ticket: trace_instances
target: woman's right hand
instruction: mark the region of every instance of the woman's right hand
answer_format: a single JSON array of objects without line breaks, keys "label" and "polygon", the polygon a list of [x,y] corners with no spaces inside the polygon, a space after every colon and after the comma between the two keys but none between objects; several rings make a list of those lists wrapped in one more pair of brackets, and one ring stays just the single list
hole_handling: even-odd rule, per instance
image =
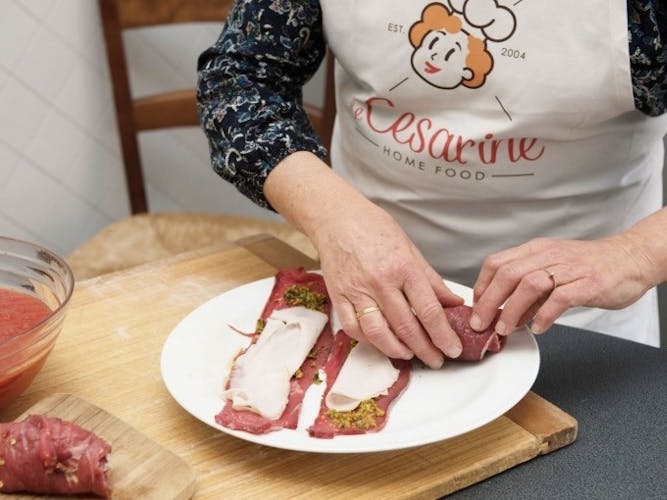
[{"label": "woman's right hand", "polygon": [[461,343],[448,322],[442,307],[461,304],[462,299],[450,291],[395,220],[386,212],[369,201],[334,173],[320,160],[309,153],[295,153],[284,160],[272,171],[265,184],[265,194],[274,207],[294,225],[309,236],[318,250],[323,274],[334,307],[346,333],[357,340],[366,339],[389,357],[408,359],[415,355],[427,365],[436,369],[442,365],[445,355],[454,358],[461,353]]}]

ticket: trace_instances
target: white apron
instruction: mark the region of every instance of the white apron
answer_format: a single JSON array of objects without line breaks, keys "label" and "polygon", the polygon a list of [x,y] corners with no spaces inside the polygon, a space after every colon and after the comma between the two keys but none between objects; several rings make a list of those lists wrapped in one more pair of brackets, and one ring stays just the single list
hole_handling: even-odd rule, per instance
[{"label": "white apron", "polygon": [[[446,278],[472,286],[485,256],[538,236],[589,240],[621,231],[662,206],[663,137],[667,130],[667,116],[652,119],[635,110],[630,77],[625,0],[543,1],[445,0],[441,3],[411,0],[321,0],[326,38],[337,58],[336,74],[338,113],[330,156],[335,170],[395,217],[432,265]],[[654,345],[660,343],[655,289],[625,311],[575,309],[558,321]]]}]

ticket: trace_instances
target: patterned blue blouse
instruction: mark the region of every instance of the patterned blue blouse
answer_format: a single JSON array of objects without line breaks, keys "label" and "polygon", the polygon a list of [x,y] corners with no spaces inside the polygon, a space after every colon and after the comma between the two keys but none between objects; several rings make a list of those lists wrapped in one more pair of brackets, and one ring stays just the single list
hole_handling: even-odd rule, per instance
[{"label": "patterned blue blouse", "polygon": [[[199,57],[198,101],[202,126],[209,140],[213,169],[246,196],[262,207],[271,208],[263,193],[264,182],[270,170],[289,154],[299,151],[310,151],[324,159],[326,153],[302,106],[302,87],[315,73],[325,54],[325,47],[320,6],[318,0],[237,0],[217,42]],[[636,109],[655,117],[667,111],[667,2],[663,0],[628,0],[629,38],[633,90]],[[304,26],[310,30],[309,36],[304,36]]]}]

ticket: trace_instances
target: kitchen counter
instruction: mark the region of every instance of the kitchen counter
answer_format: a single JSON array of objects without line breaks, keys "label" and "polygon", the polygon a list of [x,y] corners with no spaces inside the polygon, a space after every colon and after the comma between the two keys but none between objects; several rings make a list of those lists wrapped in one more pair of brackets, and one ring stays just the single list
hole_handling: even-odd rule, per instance
[{"label": "kitchen counter", "polygon": [[556,325],[546,334],[538,337],[541,357],[540,371],[532,390],[575,417],[579,424],[579,435],[574,443],[555,452],[537,458],[450,496],[456,500],[486,498],[501,499],[534,498],[567,499],[667,499],[667,351],[608,336],[563,326]]}]

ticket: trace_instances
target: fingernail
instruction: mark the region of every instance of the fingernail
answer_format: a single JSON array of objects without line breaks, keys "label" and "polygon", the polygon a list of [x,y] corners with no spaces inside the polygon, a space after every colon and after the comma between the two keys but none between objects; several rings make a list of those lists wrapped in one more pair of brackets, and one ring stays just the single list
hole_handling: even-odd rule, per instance
[{"label": "fingernail", "polygon": [[480,330],[481,328],[481,320],[477,314],[473,314],[471,317],[470,321],[470,325],[473,330]]},{"label": "fingernail", "polygon": [[536,323],[532,323],[529,325],[529,329],[534,335],[539,335],[545,332],[547,330],[541,325]]},{"label": "fingernail", "polygon": [[432,362],[429,366],[433,369],[438,369],[442,367],[444,363],[444,357],[440,356],[438,360],[433,363]]},{"label": "fingernail", "polygon": [[414,357],[414,353],[413,352],[409,350],[404,350],[400,357],[401,359],[410,360]]},{"label": "fingernail", "polygon": [[495,331],[497,334],[502,336],[506,335],[507,331],[507,327],[503,321],[498,321],[495,326]]},{"label": "fingernail", "polygon": [[446,355],[451,358],[457,358],[461,355],[462,351],[462,345],[451,344],[446,347],[445,352]]}]

